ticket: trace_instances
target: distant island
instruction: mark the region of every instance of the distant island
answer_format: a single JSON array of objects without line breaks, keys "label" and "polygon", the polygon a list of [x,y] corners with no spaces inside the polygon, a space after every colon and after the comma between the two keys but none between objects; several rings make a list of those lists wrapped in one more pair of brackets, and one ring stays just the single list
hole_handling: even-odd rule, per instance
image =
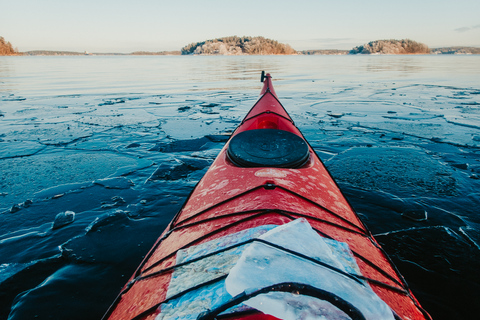
[{"label": "distant island", "polygon": [[196,54],[199,55],[285,55],[296,54],[296,51],[289,45],[280,43],[277,41],[261,37],[250,37],[246,36],[242,37],[232,36],[192,43],[183,47],[181,50],[182,55]]},{"label": "distant island", "polygon": [[306,55],[345,55],[350,53],[350,50],[329,49],[320,49],[318,50],[309,50],[297,51],[297,54]]},{"label": "distant island", "polygon": [[275,40],[269,39],[259,36],[255,37],[245,36],[241,37],[233,36],[220,38],[193,43],[185,46],[180,51],[161,51],[157,52],[141,51],[137,51],[129,53],[91,53],[87,52],[36,50],[32,51],[20,52],[2,37],[0,35],[0,56],[9,55],[44,56],[68,56],[97,55],[120,55],[124,56],[131,55],[217,55],[325,55],[370,54],[480,54],[480,48],[476,47],[460,47],[460,46],[429,49],[427,45],[408,39],[397,40],[393,39],[372,41],[361,46],[357,46],[350,50],[329,49],[296,51],[290,45],[281,43]]},{"label": "distant island", "polygon": [[382,40],[372,41],[368,43],[361,46],[357,46],[350,51],[350,54],[429,54],[430,50],[427,45],[408,39],[396,40],[392,39],[390,40]]},{"label": "distant island", "polygon": [[476,47],[469,47],[456,46],[452,47],[434,48],[432,48],[430,53],[435,54],[480,54],[480,48]]},{"label": "distant island", "polygon": [[181,55],[181,52],[179,51],[163,51],[157,52],[141,51],[138,51],[130,53],[130,55]]},{"label": "distant island", "polygon": [[54,55],[57,56],[72,56],[93,55],[97,56],[102,55],[119,55],[123,56],[132,55],[179,55],[182,53],[179,51],[164,51],[158,52],[138,51],[130,53],[97,53],[83,52],[61,51],[34,50],[36,51],[31,51],[23,52],[22,55],[35,56],[50,56]]}]

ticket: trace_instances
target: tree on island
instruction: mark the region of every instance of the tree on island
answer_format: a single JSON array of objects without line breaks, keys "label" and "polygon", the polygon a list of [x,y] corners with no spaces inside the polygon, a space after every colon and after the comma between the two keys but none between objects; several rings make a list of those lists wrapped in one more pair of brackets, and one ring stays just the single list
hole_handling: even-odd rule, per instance
[{"label": "tree on island", "polygon": [[399,40],[392,39],[388,40],[380,40],[372,41],[367,44],[353,48],[350,52],[350,54],[377,54],[375,53],[384,54],[429,54],[430,50],[427,45],[409,39],[405,39]]},{"label": "tree on island", "polygon": [[450,47],[436,48],[432,49],[431,52],[433,54],[480,54],[480,48],[476,47],[471,47],[453,46],[455,47]]},{"label": "tree on island", "polygon": [[261,55],[282,54],[286,55],[290,54],[294,54],[297,52],[289,45],[280,43],[277,41],[260,37],[251,37],[243,36],[245,37],[232,36],[230,37],[219,38],[190,44],[181,49],[182,55],[194,54],[215,55]]},{"label": "tree on island", "polygon": [[14,49],[11,43],[10,42],[6,42],[4,38],[1,35],[0,38],[0,55],[15,55],[19,54],[18,49]]}]

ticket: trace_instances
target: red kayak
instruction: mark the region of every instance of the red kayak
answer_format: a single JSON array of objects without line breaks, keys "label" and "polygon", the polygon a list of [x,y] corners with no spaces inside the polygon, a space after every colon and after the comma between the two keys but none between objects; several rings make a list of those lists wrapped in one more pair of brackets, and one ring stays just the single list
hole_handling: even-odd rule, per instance
[{"label": "red kayak", "polygon": [[262,74],[263,88],[259,99],[235,131],[205,175],[197,185],[182,208],[145,258],[105,315],[104,319],[427,319],[432,319],[422,308],[391,261],[356,214],[319,158],[305,139],[280,102],[273,88],[270,74]]}]

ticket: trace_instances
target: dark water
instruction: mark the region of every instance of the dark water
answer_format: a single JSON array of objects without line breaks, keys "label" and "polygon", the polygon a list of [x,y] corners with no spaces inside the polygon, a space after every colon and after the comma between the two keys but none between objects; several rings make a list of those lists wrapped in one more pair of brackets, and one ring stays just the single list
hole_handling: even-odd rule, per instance
[{"label": "dark water", "polygon": [[87,57],[0,57],[0,319],[91,319],[100,318],[222,147],[226,139],[256,100],[261,87],[259,76],[261,69],[272,73],[276,91],[284,105],[338,182],[351,203],[399,268],[422,305],[437,319],[477,319],[480,299],[480,179],[480,56],[425,56],[147,57]]}]

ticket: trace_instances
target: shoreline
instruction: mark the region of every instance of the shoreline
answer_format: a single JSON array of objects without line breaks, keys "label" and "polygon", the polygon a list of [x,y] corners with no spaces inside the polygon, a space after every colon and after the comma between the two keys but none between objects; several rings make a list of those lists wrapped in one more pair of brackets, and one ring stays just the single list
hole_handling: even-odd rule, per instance
[{"label": "shoreline", "polygon": [[381,53],[363,54],[341,53],[314,53],[282,54],[266,54],[262,55],[258,54],[256,55],[252,54],[234,55],[212,54],[190,54],[186,55],[178,54],[133,54],[125,53],[127,54],[119,53],[97,53],[85,54],[77,53],[79,54],[66,53],[64,54],[56,52],[50,53],[34,54],[24,53],[6,55],[0,55],[0,57],[7,57],[11,56],[20,57],[51,56],[53,57],[58,56],[64,57],[67,56],[73,56],[77,57],[82,56],[123,56],[121,57],[130,56],[202,56],[271,56],[395,56],[430,55],[435,56],[442,55],[440,56],[455,55],[480,55],[480,53],[463,52],[433,53],[407,53],[401,54],[387,53],[389,54]]},{"label": "shoreline", "polygon": [[480,54],[480,48],[474,47],[460,47],[456,48],[452,47],[447,47],[445,48],[432,48],[429,53],[351,53],[351,50],[328,49],[314,50],[304,50],[291,54],[204,54],[183,54],[179,51],[168,51],[156,52],[138,51],[130,53],[95,53],[83,52],[60,51],[38,50],[22,52],[6,55],[0,55],[1,56],[253,56],[257,55],[268,56],[284,56],[291,55],[298,56],[303,55],[307,56],[316,55],[346,55],[350,56],[355,55],[476,55]]}]

